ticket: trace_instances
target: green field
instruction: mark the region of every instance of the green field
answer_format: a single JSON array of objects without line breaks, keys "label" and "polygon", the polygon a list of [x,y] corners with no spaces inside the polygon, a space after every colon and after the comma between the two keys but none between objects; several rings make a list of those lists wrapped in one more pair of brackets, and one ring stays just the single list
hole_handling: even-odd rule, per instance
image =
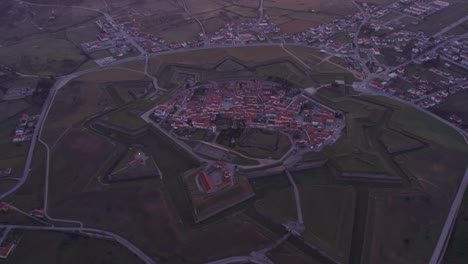
[{"label": "green field", "polygon": [[[44,186],[45,162],[46,153],[45,152],[45,147],[41,145],[37,145],[35,150],[34,155],[32,160],[31,171],[27,181],[12,195],[5,200],[5,201],[14,203],[16,207],[24,211],[28,212],[34,209],[43,208]],[[24,165],[17,171],[22,174],[24,169]]]},{"label": "green field", "polygon": [[224,9],[237,14],[243,17],[257,17],[258,15],[258,13],[256,9],[255,8],[251,8],[239,6],[231,6],[224,8]]},{"label": "green field", "polygon": [[420,147],[424,146],[423,145],[420,141],[417,140],[391,130],[384,130],[381,135],[380,139],[385,146],[388,152],[392,153]]},{"label": "green field", "polygon": [[133,104],[121,108],[116,111],[102,117],[102,120],[114,125],[130,130],[137,130],[141,128],[146,126],[148,124],[144,120],[139,117],[139,114],[141,114],[145,111],[148,110],[152,103],[147,101],[140,101]]},{"label": "green field", "polygon": [[435,34],[452,23],[456,21],[464,16],[468,13],[468,3],[464,2],[465,3],[458,3],[452,4],[448,7],[441,10],[433,14],[426,17],[424,21],[419,23],[416,25],[412,25],[407,29],[414,31],[421,31],[429,35]]},{"label": "green field", "polygon": [[266,77],[270,77],[272,76],[281,78],[286,80],[290,80],[294,84],[300,87],[306,87],[310,86],[314,83],[310,77],[306,75],[303,71],[294,64],[290,62],[280,62],[282,63],[270,64],[272,65],[258,67],[256,70],[257,73]]},{"label": "green field", "polygon": [[285,223],[289,220],[296,220],[297,216],[296,203],[292,187],[290,187],[277,191],[272,191],[268,193],[262,198],[257,200],[255,204],[257,211],[261,214],[271,218],[274,222],[279,223]]},{"label": "green field", "polygon": [[114,99],[117,102],[121,104],[126,104],[141,98],[142,95],[146,94],[148,87],[150,87],[151,82],[145,80],[140,81],[130,82],[116,82],[110,83],[105,87],[109,93]]},{"label": "green field", "polygon": [[466,150],[467,148],[463,138],[458,132],[447,125],[417,109],[408,105],[382,97],[376,97],[372,99],[394,106],[394,113],[388,125],[397,130],[402,130],[442,145],[452,149]]},{"label": "green field", "polygon": [[69,40],[76,45],[79,45],[84,42],[94,41],[98,39],[98,34],[101,33],[100,29],[99,29],[94,20],[87,23],[83,24],[79,26],[68,28],[65,33],[68,39]]},{"label": "green field", "polygon": [[450,117],[450,115],[454,114],[460,117],[464,120],[466,125],[468,118],[468,110],[466,106],[466,103],[468,99],[468,90],[463,90],[454,95],[448,97],[446,101],[432,109],[432,111],[446,119]]},{"label": "green field", "polygon": [[385,163],[376,155],[364,153],[360,153],[359,155],[349,155],[341,157],[338,156],[334,159],[338,168],[342,171],[347,172],[376,173],[385,173],[386,171],[383,165]]},{"label": "green field", "polygon": [[4,120],[0,121],[0,149],[2,150],[0,153],[0,169],[12,168],[12,177],[19,177],[23,174],[24,164],[29,147],[29,141],[15,143],[11,142],[11,137],[19,122],[20,117],[24,113],[31,115],[39,114],[40,110],[38,106],[33,106],[22,100],[17,100],[13,101],[3,101],[4,105],[0,105],[0,107],[4,107],[5,113]]},{"label": "green field", "polygon": [[460,207],[458,217],[449,243],[448,248],[444,257],[443,263],[460,264],[468,262],[468,252],[465,250],[468,246],[468,191],[465,191],[463,201]]},{"label": "green field", "polygon": [[[70,27],[78,26],[99,16],[99,14],[92,11],[68,7],[65,6],[61,7],[57,6],[51,7],[33,6],[24,4],[20,4],[10,1],[2,1],[0,4],[0,10],[2,11],[0,21],[0,32],[2,32],[2,40],[12,41],[19,40],[32,35],[55,32],[63,30]],[[55,19],[48,19],[51,14],[55,14]],[[53,3],[58,4],[55,0]]]},{"label": "green field", "polygon": [[163,30],[157,33],[157,36],[172,42],[180,42],[196,40],[198,36],[198,35],[201,31],[200,26],[195,20],[191,20],[190,22],[186,22],[180,25]]},{"label": "green field", "polygon": [[202,21],[205,27],[205,32],[206,30],[207,34],[212,34],[217,31],[224,26],[224,22],[221,18],[217,17],[213,17]]},{"label": "green field", "polygon": [[0,47],[0,63],[10,66],[19,71],[27,74],[50,75],[63,75],[71,72],[77,69],[86,58],[81,53],[81,51],[70,42],[63,38],[63,34],[57,33],[29,37],[22,40],[17,43],[6,46]]},{"label": "green field", "polygon": [[397,13],[391,12],[390,12],[388,13],[378,19],[385,22],[386,22],[401,16],[403,15]]},{"label": "green field", "polygon": [[300,12],[295,12],[286,16],[292,19],[310,20],[319,24],[325,23],[329,23],[335,19],[339,18],[339,16],[333,14],[327,13],[320,13]]},{"label": "green field", "polygon": [[445,35],[449,35],[447,36],[454,35],[460,35],[464,34],[468,32],[468,21],[466,21],[461,24],[445,33]]},{"label": "green field", "polygon": [[[278,134],[277,142],[273,148],[269,150],[265,148],[266,149],[256,146],[241,146],[238,143],[234,149],[239,152],[250,157],[257,158],[265,158],[280,159],[283,155],[287,153],[291,147],[291,143],[288,137],[283,134]],[[267,139],[256,143],[262,144],[262,141],[265,146],[271,147],[272,142]]]},{"label": "green field", "polygon": [[142,261],[128,250],[115,242],[89,238],[75,234],[69,233],[50,232],[44,231],[25,231],[16,249],[8,259],[8,263],[25,264],[34,263],[32,262],[53,264],[66,263],[92,263],[96,264],[101,263],[142,263]]},{"label": "green field", "polygon": [[[355,194],[353,187],[324,186],[310,185],[299,185],[299,190],[305,227],[305,231],[304,238],[308,241],[335,257],[346,262],[349,254],[354,214]],[[278,223],[284,223],[289,220],[297,220],[296,204],[292,187],[288,187],[279,191],[273,191],[266,194],[265,197],[257,201],[255,205],[258,212]]]},{"label": "green field", "polygon": [[19,100],[9,101],[1,101],[0,104],[0,122],[2,122],[11,117],[21,113],[23,112],[30,107],[30,104],[25,101],[26,100],[20,99]]}]

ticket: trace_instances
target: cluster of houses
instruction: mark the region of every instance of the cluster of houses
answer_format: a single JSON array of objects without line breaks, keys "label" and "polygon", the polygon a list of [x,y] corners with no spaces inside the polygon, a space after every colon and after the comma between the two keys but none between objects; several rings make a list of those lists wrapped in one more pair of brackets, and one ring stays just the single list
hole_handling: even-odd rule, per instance
[{"label": "cluster of houses", "polygon": [[[353,38],[355,33],[359,27],[364,17],[362,13],[358,12],[353,15],[348,16],[340,19],[336,19],[330,22],[322,24],[299,33],[292,36],[294,42],[307,44],[320,43],[324,43],[326,47],[333,45],[334,41],[329,41],[330,38],[336,34],[342,32],[346,33],[348,37]],[[376,19],[383,16],[391,11],[391,8],[382,7],[375,5],[368,5],[364,3],[363,8],[365,15],[374,19],[369,20],[367,26],[375,30],[386,29],[391,29],[391,27],[385,25],[377,20]],[[347,43],[339,43],[342,44],[349,44]]]},{"label": "cluster of houses", "polygon": [[374,36],[368,37],[362,37],[358,38],[358,45],[365,47],[373,47],[375,55],[380,55],[379,49],[383,48],[387,48],[392,49],[397,52],[403,52],[408,45],[411,44],[411,52],[416,54],[427,49],[435,44],[436,40],[429,41],[427,36],[421,32],[413,32],[405,30],[398,30],[385,35],[384,37],[378,37]]},{"label": "cluster of houses", "polygon": [[187,134],[199,129],[210,130],[214,133],[227,125],[216,125],[219,118],[232,121],[233,126],[242,122],[246,128],[253,128],[272,129],[304,135],[299,140],[298,146],[304,147],[309,146],[313,148],[322,146],[325,141],[329,140],[338,129],[335,113],[319,105],[298,91],[292,94],[277,83],[269,81],[251,80],[253,81],[221,81],[204,83],[182,90],[173,96],[169,101],[154,108],[153,117],[168,122],[175,131],[183,131]]},{"label": "cluster of houses", "polygon": [[[227,22],[220,28],[212,34],[205,35],[201,31],[193,40],[180,42],[172,42],[147,32],[134,18],[131,11],[123,11],[113,16],[115,23],[101,17],[95,22],[102,32],[95,41],[83,43],[82,47],[85,52],[92,52],[108,48],[117,57],[122,56],[131,51],[132,46],[120,32],[119,28],[125,32],[148,53],[155,53],[184,48],[193,48],[211,45],[219,46],[226,45],[239,45],[271,41],[292,42],[292,43],[318,46],[325,50],[344,55],[351,54],[355,51],[351,42],[363,19],[367,18],[366,27],[374,31],[394,31],[382,37],[372,37],[360,36],[358,41],[366,50],[374,55],[381,55],[380,48],[389,48],[402,53],[410,43],[412,48],[410,55],[418,55],[443,39],[441,36],[435,39],[427,37],[421,32],[416,33],[405,30],[394,30],[393,25],[378,19],[391,12],[411,16],[420,19],[443,8],[447,7],[449,3],[439,0],[430,2],[413,0],[402,0],[398,2],[385,6],[361,4],[365,14],[360,12],[319,25],[314,25],[302,32],[295,34],[290,34],[281,31],[280,27],[271,22],[267,13],[260,22],[251,18],[242,18],[232,22]],[[333,39],[335,35],[341,32],[348,36],[348,41],[343,42]],[[108,58],[96,62],[100,65],[109,64],[115,60]],[[357,70],[361,70],[359,64],[351,62],[351,67]]]},{"label": "cluster of houses", "polygon": [[12,168],[3,168],[5,169],[0,169],[0,178],[8,177],[12,175]]},{"label": "cluster of houses", "polygon": [[[81,43],[81,47],[84,52],[90,53],[102,50],[108,50],[113,56],[118,57],[122,57],[132,51],[133,47],[118,29],[118,26],[104,18],[100,18],[96,21],[96,25],[100,30],[102,32],[97,35],[97,39],[92,41]],[[96,61],[100,65],[104,65],[109,63],[113,61],[111,56],[105,58],[101,61]]]},{"label": "cluster of houses", "polygon": [[[433,74],[406,74],[407,70],[403,67],[389,74],[385,80],[376,80],[370,83],[371,86],[385,92],[399,97],[403,99],[413,101],[423,108],[429,108],[437,105],[445,101],[445,98],[460,91],[468,88],[467,77],[448,70],[450,66],[449,64],[444,64],[445,68],[440,66],[436,67],[430,67],[426,72]],[[407,67],[415,67],[415,65],[408,65]],[[401,81],[405,83],[405,85],[401,85]]]},{"label": "cluster of houses", "polygon": [[443,57],[451,61],[460,65],[466,69],[468,69],[468,38],[464,38],[462,39],[458,39],[450,42],[445,46],[441,49],[438,50],[438,53]]},{"label": "cluster of houses", "polygon": [[[3,239],[0,245],[0,259],[7,259],[12,253],[15,249],[17,245],[18,241],[13,235],[12,237],[9,229],[4,229],[2,230],[1,230]],[[4,213],[8,212],[11,208],[10,204],[9,204],[5,202],[0,202],[0,210],[3,214]]]},{"label": "cluster of houses", "polygon": [[199,188],[208,194],[216,192],[226,188],[233,185],[233,173],[227,164],[223,162],[215,162],[208,167],[204,170],[200,172],[196,178],[196,182]]},{"label": "cluster of houses", "polygon": [[151,53],[155,53],[169,50],[173,49],[188,48],[192,48],[199,47],[204,45],[204,37],[202,33],[199,33],[197,37],[190,41],[186,41],[178,43],[176,42],[172,42],[161,37],[147,32],[139,25],[133,17],[133,13],[122,12],[118,15],[114,16],[114,19],[119,26],[121,28],[126,32],[147,52]]},{"label": "cluster of houses", "polygon": [[266,34],[274,32],[279,32],[280,29],[273,24],[269,22],[268,17],[264,17],[266,18],[257,25],[255,20],[252,19],[241,22],[237,22],[225,23],[223,27],[220,28],[212,34],[208,36],[210,46],[211,45],[223,45],[242,44],[246,44],[258,42],[265,42],[267,38]]},{"label": "cluster of houses", "polygon": [[[422,1],[416,1],[406,5],[402,10],[403,12],[408,14],[411,15],[419,17],[424,17],[429,15],[449,6],[451,4],[450,3],[443,1],[438,0],[430,2]],[[407,2],[409,1],[404,1]]]},{"label": "cluster of houses", "polygon": [[31,140],[33,135],[35,124],[36,119],[37,121],[37,116],[30,116],[27,114],[22,114],[20,118],[18,126],[15,129],[14,134],[11,139],[12,142],[19,142]]}]

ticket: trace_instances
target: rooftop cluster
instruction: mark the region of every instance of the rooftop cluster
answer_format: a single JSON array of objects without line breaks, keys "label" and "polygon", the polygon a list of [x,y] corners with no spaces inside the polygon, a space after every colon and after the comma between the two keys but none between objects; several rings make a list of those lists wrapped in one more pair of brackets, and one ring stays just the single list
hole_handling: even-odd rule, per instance
[{"label": "rooftop cluster", "polygon": [[215,133],[220,128],[226,128],[226,122],[218,122],[226,119],[231,121],[232,126],[242,126],[246,128],[252,128],[273,129],[282,131],[295,132],[298,146],[307,147],[316,148],[321,147],[326,141],[331,139],[333,134],[338,131],[339,123],[334,112],[317,104],[297,90],[284,88],[278,83],[267,81],[255,80],[251,81],[224,81],[203,83],[181,91],[174,95],[167,103],[159,105],[154,108],[153,117],[169,123],[175,131],[183,130],[189,133],[197,129],[211,130]]}]

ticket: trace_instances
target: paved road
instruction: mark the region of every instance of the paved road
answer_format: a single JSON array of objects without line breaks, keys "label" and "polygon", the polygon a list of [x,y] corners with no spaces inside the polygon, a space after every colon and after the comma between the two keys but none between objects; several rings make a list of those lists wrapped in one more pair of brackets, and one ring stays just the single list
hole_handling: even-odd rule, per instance
[{"label": "paved road", "polygon": [[39,130],[37,138],[40,143],[43,144],[46,149],[46,165],[45,180],[44,203],[43,208],[45,216],[50,220],[55,221],[80,225],[78,226],[83,227],[83,223],[78,221],[74,221],[63,219],[58,219],[48,216],[48,197],[49,179],[50,157],[50,149],[48,145],[42,138],[42,133],[46,119],[51,108],[52,104],[59,89],[60,89],[73,78],[73,75],[66,78],[61,79],[56,82],[54,86],[49,93],[48,100],[50,97],[50,100],[43,108],[41,115],[41,122],[36,126],[39,126]]},{"label": "paved road", "polygon": [[76,232],[80,232],[91,235],[95,235],[100,238],[111,238],[117,242],[124,246],[136,255],[142,259],[145,263],[150,264],[155,264],[156,262],[136,247],[130,242],[124,238],[120,236],[110,232],[103,230],[93,228],[77,227],[54,227],[38,226],[16,225],[7,225],[1,224],[0,228],[5,228],[25,230],[36,230],[53,231]]},{"label": "paved road", "polygon": [[287,168],[285,171],[289,181],[293,187],[296,203],[297,215],[298,221],[301,225],[302,224],[304,223],[303,219],[301,203],[299,191],[295,182],[291,174]]},{"label": "paved road", "polygon": [[433,35],[433,37],[437,37],[447,32],[456,27],[464,22],[468,20],[468,15],[467,15],[463,17],[447,26],[443,29],[437,33]]},{"label": "paved road", "polygon": [[[25,166],[25,170],[21,179],[13,188],[0,195],[0,200],[10,195],[16,191],[25,183],[29,176],[29,172],[35,147],[45,118],[57,91],[59,89],[70,80],[84,73],[95,71],[100,69],[100,68],[90,70],[71,74],[60,78],[51,90],[40,116],[34,132]],[[452,207],[455,211],[451,210],[437,247],[434,253],[436,259],[440,262],[441,254],[446,246],[439,246],[440,241],[446,241],[450,235],[454,217],[456,214],[455,208],[459,208],[457,202],[459,198],[459,192],[457,196],[453,203]],[[128,61],[132,61],[142,59],[146,55],[145,72],[147,75],[148,54],[134,41],[135,40],[119,27],[121,34],[131,42],[143,55],[118,61],[109,65],[114,65]],[[379,74],[371,74],[363,62],[363,70],[369,75],[363,83],[367,86],[371,81],[399,68],[414,62],[415,58],[395,67],[390,68]],[[356,33],[354,38],[355,50],[355,57],[359,60],[359,49],[357,43],[358,35],[362,27],[367,21],[365,13],[357,3],[353,1],[364,16]],[[242,47],[247,45],[234,45],[226,47],[227,46],[221,46],[200,47],[202,48],[171,50],[157,54],[166,54],[182,52],[190,50],[199,50],[215,48]],[[447,124],[462,134],[468,143],[465,131],[460,131],[460,129],[449,122],[439,117],[424,109],[419,108],[424,112]],[[460,23],[467,20],[466,16],[441,30],[436,35],[442,34],[448,31]],[[108,13],[95,9],[77,6],[71,6],[73,7],[97,12],[103,14],[109,21],[113,22],[112,18]],[[283,44],[266,43],[250,44],[249,46],[280,46],[284,49]],[[38,4],[16,0],[20,3],[25,3],[38,6],[53,6],[62,7],[65,5],[43,4]],[[387,95],[383,95],[407,104],[414,106],[411,102]],[[423,55],[436,50],[447,43],[444,41]],[[296,43],[287,45],[311,47],[310,45]],[[463,183],[460,187],[466,188],[466,174]],[[141,255],[142,259],[147,255]],[[464,35],[459,37],[466,37],[467,34]],[[235,257],[238,258],[246,258],[244,257]],[[304,65],[309,69],[308,65]],[[50,152],[47,147],[47,152]]]},{"label": "paved road", "polygon": [[236,257],[231,257],[223,259],[210,262],[206,263],[207,264],[220,264],[239,263],[246,263],[265,264],[269,264],[258,260],[250,256],[234,256]]},{"label": "paved road", "polygon": [[454,199],[448,215],[437,243],[434,251],[430,260],[429,264],[437,264],[441,263],[444,257],[454,227],[456,222],[460,206],[463,200],[464,194],[468,185],[468,167],[465,172],[464,176]]},{"label": "paved road", "polygon": [[292,235],[289,231],[287,234],[280,238],[276,241],[270,246],[260,250],[251,252],[249,256],[236,256],[218,260],[206,263],[207,264],[218,264],[239,263],[248,263],[269,264],[273,264],[273,263],[266,255],[268,252],[279,246],[283,243]]},{"label": "paved road", "polygon": [[5,227],[7,228],[3,228],[3,232],[1,237],[0,238],[0,245],[3,244],[4,241],[7,236],[11,230],[13,228],[9,227]]},{"label": "paved road", "polygon": [[[46,187],[44,198],[44,211],[47,218],[53,221],[63,222],[80,225],[74,228],[50,227],[48,228],[54,228],[58,230],[71,230],[81,232],[94,232],[111,237],[136,254],[147,263],[154,263],[154,260],[146,261],[150,258],[128,241],[115,234],[105,231],[89,228],[84,228],[82,222],[63,219],[56,219],[49,216],[47,212],[48,198],[48,190],[50,155],[50,150],[46,142],[41,139],[40,138],[45,122],[53,101],[58,91],[71,80],[81,75],[91,72],[95,72],[97,69],[92,69],[86,71],[78,72],[59,78],[51,89],[45,103],[36,125],[27,158],[26,157],[25,169],[21,180],[11,189],[0,195],[0,200],[1,200],[15,192],[26,182],[29,176],[32,160],[34,153],[35,146],[38,140],[46,147],[46,166],[45,189]],[[105,70],[105,68],[100,68],[97,70]]]},{"label": "paved road", "polygon": [[263,20],[264,14],[264,0],[259,0],[259,9],[258,7],[259,16],[256,23],[257,25]]},{"label": "paved road", "polygon": [[69,81],[66,79],[59,79],[51,89],[47,98],[44,104],[44,106],[38,119],[36,125],[30,145],[28,155],[26,158],[25,169],[21,178],[16,184],[13,188],[1,194],[0,195],[0,200],[2,200],[15,192],[26,182],[29,177],[31,166],[32,160],[39,135],[42,128],[42,125],[47,112],[48,112],[48,108],[52,101],[55,94],[55,90],[62,85]]}]

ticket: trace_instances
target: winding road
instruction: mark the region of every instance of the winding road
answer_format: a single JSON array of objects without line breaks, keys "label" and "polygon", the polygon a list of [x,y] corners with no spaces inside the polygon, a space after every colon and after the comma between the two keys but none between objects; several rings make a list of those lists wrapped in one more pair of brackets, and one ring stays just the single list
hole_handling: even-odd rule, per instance
[{"label": "winding road", "polygon": [[[96,9],[78,6],[69,6],[76,8],[97,12],[105,16],[108,21],[114,24],[120,32],[141,54],[138,56],[117,61],[105,66],[79,72],[72,73],[58,78],[45,101],[44,106],[38,118],[29,149],[25,164],[25,169],[21,178],[10,190],[0,194],[0,201],[14,193],[28,180],[37,141],[44,145],[46,152],[46,171],[44,205],[44,209],[46,216],[49,220],[77,225],[77,227],[39,226],[15,225],[0,225],[0,228],[13,229],[62,231],[67,232],[77,232],[105,239],[111,239],[119,243],[135,254],[146,263],[157,263],[129,241],[114,233],[98,229],[85,227],[80,221],[76,221],[64,219],[54,219],[47,214],[48,204],[49,171],[50,157],[50,149],[48,145],[42,138],[42,131],[53,101],[58,91],[71,80],[84,74],[101,70],[126,62],[145,59],[144,73],[153,80],[154,87],[158,90],[166,90],[158,86],[157,78],[148,73],[148,66],[150,55],[129,35],[122,28],[118,27],[109,13]],[[468,184],[468,168],[457,192],[439,239],[430,261],[431,264],[436,264],[441,262],[450,237],[464,192]],[[362,92],[373,94],[377,93],[366,88],[371,81],[383,76],[399,68],[414,62],[415,58],[400,65],[390,68],[379,74],[370,74],[364,62],[362,66],[367,76],[360,88]],[[269,263],[254,256],[237,256],[210,263],[216,264],[242,262]],[[391,96],[394,99],[417,108],[445,123],[463,135],[468,144],[467,134],[451,123],[422,108],[416,106],[410,102]],[[353,2],[363,15],[363,20],[361,21],[353,40],[356,59],[360,59],[359,50],[357,43],[359,32],[368,19],[360,6],[353,0]],[[288,170],[285,171],[294,189],[299,222],[303,223],[299,192]],[[240,45],[226,46],[212,46],[188,49],[172,50],[157,54],[167,54],[198,50],[235,47],[243,47],[247,45]],[[312,69],[296,56],[283,47],[283,43],[258,43],[247,46],[279,46],[309,69]],[[443,34],[468,19],[466,16],[436,33],[436,36]],[[64,5],[54,4],[40,4],[17,0],[18,3],[39,6],[64,7]],[[263,18],[263,0],[260,0],[258,24]],[[423,54],[434,51],[441,47],[447,42],[455,39],[455,37],[440,44]],[[309,45],[296,43],[287,45],[295,46],[312,47]],[[204,33],[204,28],[202,22],[194,17],[199,23]],[[467,33],[459,37],[467,37]],[[388,97],[388,94],[380,94]],[[191,148],[185,150],[191,152]]]}]

